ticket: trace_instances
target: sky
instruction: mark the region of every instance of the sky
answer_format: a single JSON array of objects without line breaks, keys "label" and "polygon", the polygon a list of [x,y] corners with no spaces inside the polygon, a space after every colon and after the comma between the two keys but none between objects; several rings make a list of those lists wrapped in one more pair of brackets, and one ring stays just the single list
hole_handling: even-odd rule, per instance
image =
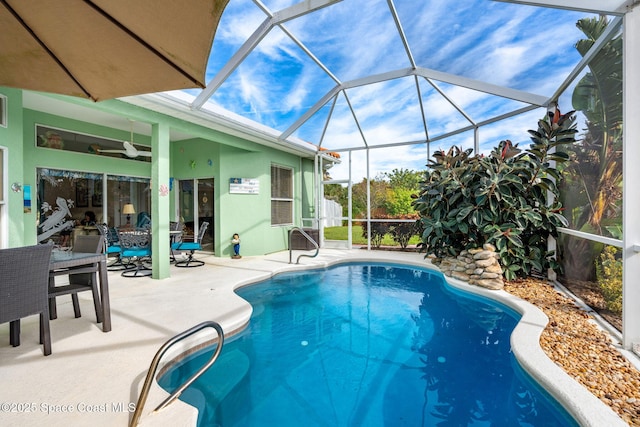
[{"label": "sky", "polygon": [[[207,104],[221,107],[283,133],[338,84],[411,67],[410,58],[398,32],[387,0],[344,0],[272,28],[211,96]],[[482,0],[394,0],[394,6],[415,64],[420,67],[548,97],[552,96],[581,58],[574,45],[583,35],[575,25],[579,19],[592,16],[583,13]],[[430,148],[424,143],[369,150],[370,178],[395,169],[423,170],[432,151],[456,146],[473,147],[473,132],[469,131],[444,139],[437,138],[469,125],[522,108],[525,104],[439,81],[410,76],[347,89],[331,99],[300,127],[291,136],[341,153],[342,162],[331,169],[333,179],[348,179],[350,167],[353,183],[367,176],[366,147],[435,139]],[[267,17],[296,4],[300,0],[230,0],[219,24],[208,64],[206,80],[211,81]],[[479,129],[480,152],[488,152],[504,138],[526,147],[530,143],[527,129],[534,129],[547,110],[540,108]],[[571,87],[560,96],[559,105],[563,112],[571,109]],[[300,44],[313,54],[313,58],[304,51]],[[578,120],[578,129],[584,128],[584,123]],[[349,154],[347,148],[357,149]],[[195,96],[200,91],[189,91]]]}]

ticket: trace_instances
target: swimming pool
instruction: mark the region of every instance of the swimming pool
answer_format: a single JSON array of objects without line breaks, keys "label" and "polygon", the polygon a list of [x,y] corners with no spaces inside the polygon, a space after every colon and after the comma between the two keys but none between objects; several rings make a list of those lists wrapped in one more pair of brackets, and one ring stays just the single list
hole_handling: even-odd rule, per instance
[{"label": "swimming pool", "polygon": [[[186,391],[181,399],[199,408],[199,424],[203,426],[350,426],[355,425],[378,426],[461,425],[484,426],[570,426],[578,424],[520,368],[510,351],[509,338],[520,316],[506,306],[450,288],[440,273],[425,269],[392,264],[369,264],[354,263],[321,270],[281,274],[267,281],[240,289],[236,292],[255,307],[250,324],[243,332],[227,341],[220,358],[212,368]],[[209,349],[186,359],[161,378],[160,385],[170,390],[200,367],[209,354]]]}]

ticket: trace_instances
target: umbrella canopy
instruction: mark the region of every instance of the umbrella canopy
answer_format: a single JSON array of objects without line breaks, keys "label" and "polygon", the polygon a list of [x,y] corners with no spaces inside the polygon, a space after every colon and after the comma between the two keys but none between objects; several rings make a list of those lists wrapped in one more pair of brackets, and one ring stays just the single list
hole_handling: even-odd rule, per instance
[{"label": "umbrella canopy", "polygon": [[204,87],[205,71],[216,28],[224,8],[229,0],[191,0],[187,3],[173,0],[0,0],[0,85],[90,98],[96,101],[117,97],[185,88]]}]

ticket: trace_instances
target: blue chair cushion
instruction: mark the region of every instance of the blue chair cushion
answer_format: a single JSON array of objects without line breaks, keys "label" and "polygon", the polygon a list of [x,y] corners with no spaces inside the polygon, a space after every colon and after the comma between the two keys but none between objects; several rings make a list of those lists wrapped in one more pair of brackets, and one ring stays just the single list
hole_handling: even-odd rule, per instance
[{"label": "blue chair cushion", "polygon": [[121,251],[121,247],[117,245],[111,245],[113,246],[108,246],[106,252],[108,254],[116,253],[120,253]]},{"label": "blue chair cushion", "polygon": [[201,248],[200,244],[197,242],[176,242],[171,245],[172,250],[185,250],[183,251],[192,250],[200,250]]},{"label": "blue chair cushion", "polygon": [[139,249],[131,248],[133,249],[128,249],[122,250],[121,255],[126,258],[133,257],[140,257],[149,256],[151,255],[151,251],[147,248]]}]

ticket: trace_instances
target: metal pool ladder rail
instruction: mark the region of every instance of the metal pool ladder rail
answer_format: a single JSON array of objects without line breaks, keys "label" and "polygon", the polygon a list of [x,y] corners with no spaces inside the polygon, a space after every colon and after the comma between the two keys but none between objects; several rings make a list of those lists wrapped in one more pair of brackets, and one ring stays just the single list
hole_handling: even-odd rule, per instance
[{"label": "metal pool ladder rail", "polygon": [[289,252],[290,257],[289,258],[289,264],[293,263],[292,262],[292,236],[295,231],[299,232],[309,241],[314,245],[316,251],[313,255],[303,254],[299,255],[295,263],[298,264],[301,257],[308,257],[312,258],[316,257],[319,253],[319,246],[317,242],[307,233],[300,227],[293,227],[289,232],[288,240]]},{"label": "metal pool ladder rail", "polygon": [[211,366],[217,359],[222,349],[224,342],[224,333],[221,327],[217,322],[211,321],[205,321],[173,337],[163,344],[154,357],[148,371],[144,384],[137,402],[135,411],[129,425],[132,427],[137,425],[139,421],[154,377],[161,359],[166,352],[171,346],[205,328],[210,327],[216,330],[218,337],[218,344],[216,349],[212,356],[206,364],[186,381],[159,405],[154,411],[158,411],[167,406],[180,396],[185,389],[187,388]]}]

